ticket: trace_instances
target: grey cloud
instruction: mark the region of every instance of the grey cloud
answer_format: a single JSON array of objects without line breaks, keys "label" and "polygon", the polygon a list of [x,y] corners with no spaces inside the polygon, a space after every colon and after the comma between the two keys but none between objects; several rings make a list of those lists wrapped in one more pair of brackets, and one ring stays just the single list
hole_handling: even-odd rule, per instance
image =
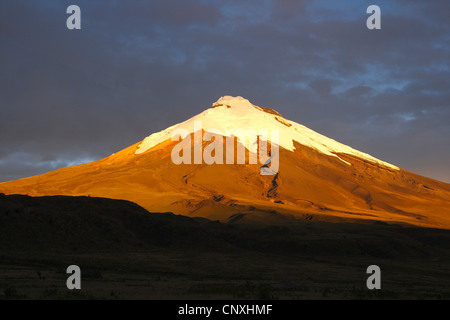
[{"label": "grey cloud", "polygon": [[[448,166],[450,162],[449,133],[449,21],[443,13],[448,6],[445,1],[421,2],[379,2],[382,12],[382,30],[370,31],[365,28],[365,9],[370,3],[355,1],[333,6],[324,1],[263,1],[259,2],[217,1],[77,1],[82,10],[82,30],[70,33],[65,27],[65,9],[71,1],[4,1],[0,5],[0,147],[0,180],[28,176],[33,167],[31,159],[38,159],[41,169],[54,169],[49,165],[62,166],[72,159],[99,159],[140,140],[146,136],[199,113],[222,95],[241,95],[260,105],[274,108],[287,117],[342,142],[408,169],[450,182]],[[7,156],[12,154],[18,159],[14,166]],[[18,151],[27,153],[20,162]]]}]

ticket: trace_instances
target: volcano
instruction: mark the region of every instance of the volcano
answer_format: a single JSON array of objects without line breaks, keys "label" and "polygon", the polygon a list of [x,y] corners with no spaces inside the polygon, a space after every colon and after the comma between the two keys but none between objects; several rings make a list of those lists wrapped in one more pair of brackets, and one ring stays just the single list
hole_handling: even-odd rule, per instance
[{"label": "volcano", "polygon": [[[241,97],[223,96],[204,111],[188,120],[151,135],[137,143],[104,159],[77,166],[64,168],[41,175],[8,182],[0,183],[0,194],[26,194],[30,196],[51,196],[56,195],[101,197],[132,201],[152,212],[167,212],[194,217],[200,217],[231,223],[288,223],[293,219],[319,220],[317,221],[401,224],[433,228],[450,229],[450,184],[418,175],[383,161],[324,136],[302,125],[287,119],[273,109],[256,106]],[[278,136],[263,137],[267,140],[267,158],[270,163],[252,162],[252,155],[261,155],[261,130],[274,130]],[[213,151],[216,162],[195,161],[196,155],[204,156],[205,150],[215,142],[220,142]],[[175,163],[173,158],[175,147],[178,151],[183,141],[182,157],[190,161]],[[240,147],[245,149],[244,159],[237,159]],[[268,174],[261,174],[263,167],[273,170]],[[231,138],[234,143],[231,150],[226,142]],[[205,139],[206,134],[215,134],[215,139]],[[251,132],[243,137],[242,132]],[[275,149],[277,160],[275,164]]]}]

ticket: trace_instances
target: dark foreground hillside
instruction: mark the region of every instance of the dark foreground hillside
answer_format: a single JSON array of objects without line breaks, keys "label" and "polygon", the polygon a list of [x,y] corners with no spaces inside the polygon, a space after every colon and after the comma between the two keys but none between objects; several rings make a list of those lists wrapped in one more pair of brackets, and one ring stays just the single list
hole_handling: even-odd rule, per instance
[{"label": "dark foreground hillside", "polygon": [[[8,196],[0,195],[0,299],[256,299],[450,299],[450,231],[373,223],[329,223],[305,220],[293,220],[273,226],[230,223],[226,224],[204,219],[193,219],[168,213],[150,213],[134,203],[118,200],[83,197],[44,197],[38,198],[16,195]],[[66,267],[76,264],[82,269],[82,290],[72,292],[66,288]],[[373,291],[366,288],[367,267],[374,264],[380,266],[382,273],[382,289]]]}]

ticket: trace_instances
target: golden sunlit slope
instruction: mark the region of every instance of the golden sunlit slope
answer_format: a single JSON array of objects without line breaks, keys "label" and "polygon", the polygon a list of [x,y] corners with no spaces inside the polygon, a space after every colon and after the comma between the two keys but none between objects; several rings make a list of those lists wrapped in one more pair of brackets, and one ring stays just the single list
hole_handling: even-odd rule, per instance
[{"label": "golden sunlit slope", "polygon": [[[391,223],[406,223],[420,226],[450,229],[450,185],[445,183],[417,175],[370,157],[332,141],[342,153],[335,151],[331,154],[327,151],[293,141],[293,148],[280,146],[279,169],[276,175],[260,176],[260,165],[242,164],[173,164],[170,151],[177,142],[162,138],[167,132],[158,133],[158,143],[149,147],[144,152],[137,152],[145,143],[138,143],[104,159],[79,166],[65,168],[41,175],[15,181],[0,183],[0,193],[11,194],[27,194],[31,196],[58,195],[107,197],[132,201],[153,212],[172,212],[178,214],[235,222],[253,222],[270,223],[292,217],[303,219],[336,221],[343,218],[358,221],[376,220]],[[293,123],[272,112],[260,108],[256,111],[275,117],[277,121],[290,128]],[[215,108],[229,109],[234,107],[221,104]],[[321,141],[329,141],[320,136]],[[209,143],[203,142],[203,148]]]},{"label": "golden sunlit slope", "polygon": [[401,170],[394,170],[341,154],[352,166],[302,145],[297,145],[295,152],[280,149],[280,169],[276,176],[260,176],[259,165],[240,164],[208,165],[176,165],[172,163],[170,155],[173,142],[168,142],[140,155],[134,155],[138,143],[105,159],[83,165],[61,169],[42,175],[0,184],[0,192],[7,194],[27,194],[31,196],[56,195],[68,195],[75,196],[86,195],[133,201],[150,211],[167,211],[190,216],[199,216],[226,221],[236,218],[257,219],[268,219],[276,213],[300,218],[329,220],[334,217],[380,220],[390,222],[401,222],[427,227],[450,228],[450,185]]}]

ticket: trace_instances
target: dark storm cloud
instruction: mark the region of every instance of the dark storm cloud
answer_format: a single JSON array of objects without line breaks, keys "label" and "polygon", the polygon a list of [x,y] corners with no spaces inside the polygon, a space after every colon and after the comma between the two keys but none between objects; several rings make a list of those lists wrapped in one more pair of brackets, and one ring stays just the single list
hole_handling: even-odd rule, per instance
[{"label": "dark storm cloud", "polygon": [[[449,86],[450,24],[446,15],[449,8],[446,1],[376,1],[382,12],[382,29],[370,31],[365,27],[367,1],[332,2],[328,1],[203,1],[55,1],[7,0],[0,3],[0,181],[14,179],[104,157],[149,135],[201,112],[222,95],[241,95],[258,105],[273,107],[288,118],[344,143],[409,170],[450,182],[450,125]],[[69,31],[65,26],[69,4],[80,5],[82,13],[82,31]]]}]

